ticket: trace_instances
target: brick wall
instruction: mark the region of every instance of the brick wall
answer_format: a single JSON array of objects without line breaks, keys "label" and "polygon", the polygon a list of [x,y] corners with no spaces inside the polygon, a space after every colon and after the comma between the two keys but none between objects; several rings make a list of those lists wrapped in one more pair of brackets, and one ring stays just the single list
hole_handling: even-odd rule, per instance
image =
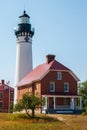
[{"label": "brick wall", "polygon": [[[10,92],[12,91],[9,92],[9,89],[4,89],[4,87],[2,91],[1,89],[0,92],[4,93],[3,94],[2,98],[0,98],[0,102],[2,102],[3,106],[2,104],[2,108],[0,105],[0,112],[12,112],[11,105],[13,104],[14,100],[14,91]],[[10,95],[13,94],[13,96]]]},{"label": "brick wall", "polygon": [[20,87],[18,87],[18,101],[22,98],[23,94],[27,93],[28,92],[36,94],[34,95],[39,94],[37,95],[41,96],[41,86],[40,82],[36,82],[36,83],[31,84],[33,85],[27,85]]},{"label": "brick wall", "polygon": [[[42,79],[41,84],[41,92],[42,96],[43,94],[67,94],[65,93],[64,90],[64,82],[68,82],[69,84],[69,93],[66,93],[68,94],[77,95],[77,81],[71,76],[69,72],[64,72],[66,71],[62,72],[62,80],[57,80],[57,72],[55,71],[51,71]],[[55,92],[53,93],[54,92],[50,92],[50,82],[55,82]]]}]

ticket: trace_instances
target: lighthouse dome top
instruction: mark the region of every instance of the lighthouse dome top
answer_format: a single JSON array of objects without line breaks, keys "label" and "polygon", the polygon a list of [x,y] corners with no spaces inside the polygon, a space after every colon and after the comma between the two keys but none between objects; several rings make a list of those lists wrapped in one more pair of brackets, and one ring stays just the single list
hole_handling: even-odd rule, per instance
[{"label": "lighthouse dome top", "polygon": [[30,18],[30,17],[27,13],[26,15],[26,11],[24,9],[23,15],[19,16],[19,18],[23,17],[27,17]]}]

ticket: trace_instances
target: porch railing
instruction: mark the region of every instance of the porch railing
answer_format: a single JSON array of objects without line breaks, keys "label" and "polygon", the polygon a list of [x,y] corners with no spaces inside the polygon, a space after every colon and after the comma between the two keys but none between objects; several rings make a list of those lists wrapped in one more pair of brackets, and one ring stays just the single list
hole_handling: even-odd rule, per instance
[{"label": "porch railing", "polygon": [[69,105],[56,105],[55,109],[71,109],[71,106]]}]

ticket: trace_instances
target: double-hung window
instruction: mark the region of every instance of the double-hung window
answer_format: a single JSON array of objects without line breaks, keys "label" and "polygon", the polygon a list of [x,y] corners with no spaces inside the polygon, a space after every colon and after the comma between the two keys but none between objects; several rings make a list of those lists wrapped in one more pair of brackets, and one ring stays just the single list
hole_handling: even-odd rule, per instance
[{"label": "double-hung window", "polygon": [[50,82],[50,92],[55,92],[55,83],[54,82]]},{"label": "double-hung window", "polygon": [[69,92],[69,84],[70,83],[66,82],[64,84],[64,92]]},{"label": "double-hung window", "polygon": [[62,80],[62,72],[57,72],[57,80]]}]

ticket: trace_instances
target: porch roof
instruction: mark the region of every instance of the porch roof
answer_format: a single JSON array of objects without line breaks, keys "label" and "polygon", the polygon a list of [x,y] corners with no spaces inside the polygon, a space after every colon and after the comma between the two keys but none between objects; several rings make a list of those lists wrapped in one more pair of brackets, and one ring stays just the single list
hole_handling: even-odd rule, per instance
[{"label": "porch roof", "polygon": [[53,97],[66,98],[70,98],[74,97],[75,98],[79,98],[83,96],[79,95],[48,95],[45,94],[41,96],[44,97]]}]

